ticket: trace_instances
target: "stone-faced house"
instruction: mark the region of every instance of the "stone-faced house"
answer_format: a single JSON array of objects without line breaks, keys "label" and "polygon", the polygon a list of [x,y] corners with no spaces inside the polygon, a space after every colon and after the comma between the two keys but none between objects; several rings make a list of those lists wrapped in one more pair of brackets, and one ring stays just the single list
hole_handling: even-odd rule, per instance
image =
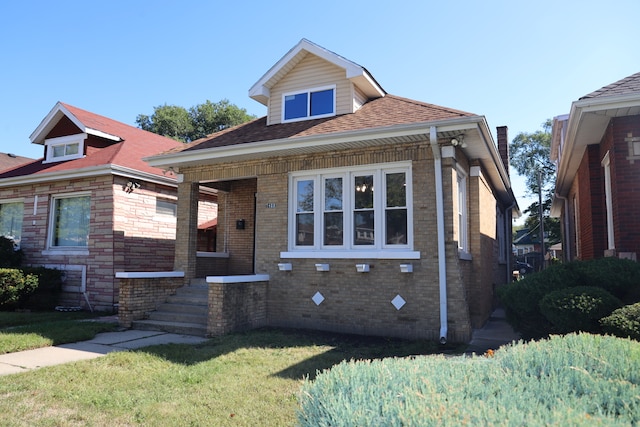
[{"label": "stone-faced house", "polygon": [[[118,288],[114,272],[128,270],[144,271],[173,268],[175,246],[177,186],[175,176],[144,162],[142,158],[181,146],[178,142],[63,103],[57,103],[30,136],[31,142],[43,146],[44,157],[0,173],[0,234],[13,238],[24,253],[24,265],[54,267],[64,271],[63,295],[59,304],[101,311],[113,311],[118,303]],[[200,209],[203,222],[216,215],[215,195],[203,195]]]},{"label": "stone-faced house", "polygon": [[[510,261],[511,219],[518,206],[510,187],[506,128],[499,128],[500,152],[482,116],[387,94],[366,69],[303,38],[248,90],[250,97],[268,107],[267,116],[146,159],[152,166],[174,170],[178,175],[178,231],[174,270],[184,272],[185,284],[205,275],[209,284],[226,284],[214,298],[209,290],[209,334],[265,325],[314,329],[360,334],[461,341],[470,339],[472,328],[483,325],[493,309],[495,286],[511,281]],[[218,191],[217,251],[228,255],[224,263],[198,258],[196,245],[198,188],[203,185]],[[242,280],[257,282],[240,292]],[[238,322],[239,311],[246,317]]]},{"label": "stone-faced house", "polygon": [[556,117],[553,123],[551,158],[557,163],[556,189],[551,212],[553,216],[561,218],[563,238],[563,256],[565,260],[600,258],[606,256],[615,256],[637,260],[640,245],[640,73],[636,73],[588,94],[573,102],[569,114]]}]

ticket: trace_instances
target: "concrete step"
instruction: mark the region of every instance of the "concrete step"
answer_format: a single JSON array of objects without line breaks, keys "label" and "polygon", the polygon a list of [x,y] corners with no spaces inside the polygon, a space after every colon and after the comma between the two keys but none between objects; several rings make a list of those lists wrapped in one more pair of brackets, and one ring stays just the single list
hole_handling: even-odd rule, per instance
[{"label": "concrete step", "polygon": [[162,331],[163,332],[179,334],[185,335],[202,336],[202,337],[206,336],[206,326],[198,323],[179,322],[175,322],[156,320],[137,320],[139,321],[134,321],[132,325],[133,329],[142,330]]},{"label": "concrete step", "polygon": [[194,314],[166,311],[157,310],[150,313],[148,317],[148,320],[166,321],[171,322],[187,323],[191,323],[205,325],[207,324],[207,314]]},{"label": "concrete step", "polygon": [[164,303],[157,306],[157,311],[188,314],[205,316],[206,317],[208,313],[208,309],[207,305],[203,304],[192,304],[170,303]]}]

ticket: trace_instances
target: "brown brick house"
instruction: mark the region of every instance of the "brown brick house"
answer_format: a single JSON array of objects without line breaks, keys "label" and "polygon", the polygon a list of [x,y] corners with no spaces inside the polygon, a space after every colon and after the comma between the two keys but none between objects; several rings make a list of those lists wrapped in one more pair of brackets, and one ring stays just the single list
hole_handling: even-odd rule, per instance
[{"label": "brown brick house", "polygon": [[[146,159],[150,165],[176,171],[178,175],[178,235],[174,269],[185,273],[185,283],[202,276],[217,276],[206,281],[229,284],[208,304],[230,304],[228,312],[251,310],[243,303],[252,298],[261,315],[248,323],[251,327],[265,325],[316,329],[363,334],[464,341],[469,340],[472,328],[483,324],[493,309],[495,286],[509,281],[511,217],[517,206],[509,182],[506,127],[499,130],[502,147],[499,151],[484,117],[478,115],[387,94],[366,69],[334,53],[303,39],[251,87],[249,96],[268,107],[267,116]],[[197,256],[197,187],[206,186],[218,192],[217,251],[228,255],[224,263],[207,261]],[[225,307],[210,315],[209,334],[230,331],[221,326],[225,321]],[[244,276],[249,282],[259,275],[260,284],[247,289],[233,304],[224,292],[236,293]]]},{"label": "brown brick house", "polygon": [[[148,165],[142,158],[180,146],[178,142],[63,103],[57,103],[30,136],[31,142],[43,146],[44,157],[0,173],[0,235],[11,236],[25,253],[25,265],[46,266],[63,270],[65,274],[64,293],[60,304],[110,312],[119,301],[118,286],[113,273],[128,270],[146,271],[172,268],[175,248],[177,184],[174,175]],[[209,203],[200,203],[201,215],[210,217],[216,213],[215,198],[211,193]]]},{"label": "brown brick house", "polygon": [[616,256],[637,260],[640,247],[640,73],[636,73],[586,95],[573,103],[569,114],[556,117],[553,122],[552,159],[557,163],[557,174],[555,196],[552,206],[552,215],[561,218],[563,238],[563,252],[565,260],[599,258],[605,256]]}]

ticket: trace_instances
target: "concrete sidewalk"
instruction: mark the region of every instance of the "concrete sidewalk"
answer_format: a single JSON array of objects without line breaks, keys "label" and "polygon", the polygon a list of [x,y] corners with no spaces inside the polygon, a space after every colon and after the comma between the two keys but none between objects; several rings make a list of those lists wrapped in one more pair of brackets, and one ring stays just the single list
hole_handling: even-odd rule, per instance
[{"label": "concrete sidewalk", "polygon": [[496,350],[503,345],[518,341],[522,338],[517,334],[506,320],[504,309],[498,307],[492,314],[489,319],[481,329],[474,330],[472,334],[472,338],[466,351],[467,354],[473,354],[482,355],[486,353],[488,349]]},{"label": "concrete sidewalk", "polygon": [[171,344],[197,344],[208,340],[206,338],[194,336],[174,334],[156,331],[126,330],[119,332],[110,332],[98,334],[92,339],[87,341],[48,347],[0,355],[0,375],[6,375],[23,372],[42,367],[55,365],[100,357],[112,352],[131,350],[154,345]]}]

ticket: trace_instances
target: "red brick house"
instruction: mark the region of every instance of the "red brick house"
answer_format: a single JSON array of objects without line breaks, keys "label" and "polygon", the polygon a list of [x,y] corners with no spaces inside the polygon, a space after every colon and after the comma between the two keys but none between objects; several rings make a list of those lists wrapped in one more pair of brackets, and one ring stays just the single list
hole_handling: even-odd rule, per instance
[{"label": "red brick house", "polygon": [[640,247],[640,72],[632,75],[586,95],[573,103],[569,114],[554,118],[551,155],[557,166],[556,190],[551,212],[553,216],[561,218],[563,237],[563,255],[566,260],[599,258],[605,256],[616,256],[637,260]]},{"label": "red brick house", "polygon": [[[248,90],[250,97],[268,107],[267,116],[146,159],[150,165],[176,171],[178,175],[178,231],[174,270],[184,272],[185,285],[205,277],[209,287],[209,335],[265,325],[314,329],[361,334],[462,341],[470,339],[472,328],[481,326],[492,312],[495,286],[510,281],[511,214],[518,209],[510,186],[506,128],[499,128],[500,151],[483,116],[387,94],[366,69],[303,38]],[[197,188],[203,185],[218,190],[217,252],[229,254],[222,264],[197,257]]]},{"label": "red brick house", "polygon": [[[43,146],[44,157],[0,173],[0,234],[13,237],[25,255],[24,264],[36,266],[42,265],[63,270],[65,274],[64,291],[60,304],[77,306],[87,309],[111,311],[117,306],[119,298],[114,272],[128,270],[146,271],[172,268],[175,247],[177,186],[175,176],[144,162],[141,158],[181,146],[178,142],[63,103],[57,103],[30,136],[31,142]],[[203,216],[215,216],[214,194],[208,200],[203,194],[201,207]]]}]

